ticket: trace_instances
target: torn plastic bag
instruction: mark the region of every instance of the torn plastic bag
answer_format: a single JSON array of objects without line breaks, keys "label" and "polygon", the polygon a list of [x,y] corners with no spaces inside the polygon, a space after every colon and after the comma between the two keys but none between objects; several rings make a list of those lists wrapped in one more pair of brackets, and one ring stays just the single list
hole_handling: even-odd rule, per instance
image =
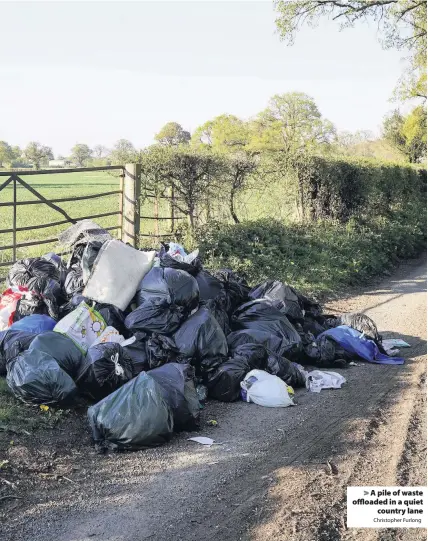
[{"label": "torn plastic bag", "polygon": [[50,317],[46,315],[40,314],[34,314],[23,318],[14,323],[10,328],[14,330],[27,332],[35,334],[39,334],[44,332],[53,330],[56,324],[56,321]]},{"label": "torn plastic bag", "polygon": [[77,393],[77,388],[71,377],[63,370],[59,366],[55,359],[43,352],[35,350],[33,351],[25,351],[8,364],[7,369],[7,383],[14,395],[25,403],[30,405],[34,404],[57,405],[63,407],[69,407],[73,402]]},{"label": "torn plastic bag", "polygon": [[293,388],[301,387],[305,387],[305,378],[295,364],[291,362],[287,359],[271,353],[268,358],[266,371],[278,377]]},{"label": "torn plastic bag", "polygon": [[271,302],[265,299],[258,299],[244,304],[237,309],[231,319],[233,329],[237,331],[242,330],[249,331],[250,339],[237,340],[229,334],[228,341],[235,350],[237,345],[248,342],[258,343],[262,344],[271,352],[294,359],[301,352],[301,339],[297,331],[284,314],[279,310],[273,306]]},{"label": "torn plastic bag", "polygon": [[155,255],[155,252],[142,252],[115,239],[111,239],[103,244],[94,263],[90,277],[83,291],[83,295],[100,303],[106,303],[117,307],[122,310],[126,309],[136,293],[139,284],[147,272],[152,268]]},{"label": "torn plastic bag", "polygon": [[65,300],[63,296],[60,284],[55,280],[48,278],[34,278],[28,281],[30,292],[25,292],[17,304],[14,319],[15,322],[24,317],[35,314],[46,314],[56,320],[59,320],[59,305]]},{"label": "torn plastic bag", "polygon": [[229,300],[229,306],[231,311],[233,311],[239,306],[249,300],[249,296],[248,295],[251,289],[243,278],[229,269],[220,269],[219,271],[213,272],[213,275],[222,282]]},{"label": "torn plastic bag", "polygon": [[195,429],[199,426],[200,408],[199,400],[193,380],[194,370],[191,366],[187,364],[170,363],[150,371],[149,374],[159,385],[162,389],[164,398],[173,413],[174,427],[174,431],[186,430],[190,431]]},{"label": "torn plastic bag", "polygon": [[209,375],[207,383],[208,391],[210,397],[225,402],[231,402],[239,399],[241,389],[240,384],[251,369],[246,359],[238,357],[227,360],[219,366],[216,371]]},{"label": "torn plastic bag", "polygon": [[28,289],[26,287],[18,286],[14,286],[4,291],[0,298],[0,330],[7,329],[13,323],[17,305],[19,301],[24,293],[28,292]]},{"label": "torn plastic bag", "polygon": [[357,331],[364,334],[367,338],[376,342],[380,343],[382,339],[378,331],[376,323],[372,319],[366,315],[361,313],[349,313],[338,316],[338,325],[342,325],[346,326],[351,327]]},{"label": "torn plastic bag", "polygon": [[84,302],[80,302],[82,303],[72,312],[59,321],[55,326],[54,331],[66,335],[73,340],[76,344],[84,353],[102,333],[106,327],[106,323],[100,314],[94,309]]},{"label": "torn plastic bag", "polygon": [[238,346],[232,351],[234,359],[238,357],[246,360],[248,363],[251,369],[256,369],[267,370],[267,362],[269,354],[264,346],[260,344],[252,343],[245,343]]},{"label": "torn plastic bag", "polygon": [[59,234],[58,239],[60,244],[69,247],[75,247],[81,245],[84,247],[88,242],[97,241],[104,242],[112,238],[109,232],[101,227],[96,223],[88,219],[84,220],[80,220],[76,223],[72,225],[67,229]]},{"label": "torn plastic bag", "polygon": [[29,332],[17,330],[7,329],[7,330],[0,332],[0,375],[2,376],[6,374],[7,364],[24,351],[26,351],[37,335]]},{"label": "torn plastic bag", "polygon": [[173,415],[163,396],[163,392],[158,383],[144,371],[142,373],[96,404],[88,409],[88,418],[97,447],[101,449],[130,450],[137,450],[161,445],[171,439],[173,431]]},{"label": "torn plastic bag", "polygon": [[69,271],[65,279],[64,285],[64,289],[66,293],[69,297],[82,293],[84,287],[83,278],[83,273],[82,269],[78,266],[73,266]]},{"label": "torn plastic bag", "polygon": [[83,361],[83,355],[81,351],[72,340],[65,336],[53,331],[49,331],[41,333],[32,341],[27,351],[40,351],[45,353],[54,358],[63,370],[74,379],[75,379]]},{"label": "torn plastic bag", "polygon": [[26,287],[29,280],[36,277],[49,278],[59,281],[60,279],[60,273],[57,267],[51,262],[40,257],[30,258],[20,260],[15,263],[10,270],[7,279],[8,286],[22,286]]},{"label": "torn plastic bag", "polygon": [[81,392],[96,401],[103,398],[117,389],[125,383],[134,377],[133,361],[118,343],[108,343],[95,345],[90,347],[81,365],[76,379],[76,383]]},{"label": "torn plastic bag", "polygon": [[185,271],[170,268],[154,267],[144,277],[139,286],[136,299],[139,307],[147,298],[160,297],[165,298],[169,303],[184,307],[189,312],[198,306],[199,298],[199,288],[196,279]]},{"label": "torn plastic bag", "polygon": [[157,297],[153,297],[144,300],[140,306],[126,317],[125,322],[125,326],[134,334],[137,332],[153,332],[161,334],[170,334],[176,331],[186,316],[186,311],[183,307],[172,304],[165,298]]},{"label": "torn plastic bag", "polygon": [[241,384],[241,395],[243,400],[247,402],[252,402],[259,405],[267,407],[286,407],[295,405],[293,398],[294,392],[292,388],[279,378],[266,372],[259,370],[251,370],[245,377]]},{"label": "torn plastic bag", "polygon": [[220,326],[210,311],[202,307],[188,318],[175,333],[173,337],[177,348],[182,358],[190,360],[192,365],[200,368],[202,372],[214,370],[218,364],[225,360],[228,351],[226,338]]},{"label": "torn plastic bag", "polygon": [[272,301],[280,301],[280,308],[282,313],[294,321],[303,320],[303,313],[300,306],[298,297],[293,288],[279,281],[269,280],[252,289],[249,293],[249,297],[253,299],[259,299],[266,298]]},{"label": "torn plastic bag", "polygon": [[372,363],[398,365],[404,364],[404,358],[395,357],[391,357],[380,352],[378,347],[374,341],[366,338],[364,334],[348,326],[343,325],[326,331],[318,337],[317,342],[325,338],[332,340],[346,351],[348,355],[360,358]]},{"label": "torn plastic bag", "polygon": [[88,282],[93,266],[101,248],[104,242],[94,240],[96,241],[89,241],[85,247],[82,256],[81,262],[83,283],[85,284]]},{"label": "torn plastic bag", "polygon": [[169,246],[163,243],[159,254],[160,266],[166,268],[171,268],[185,271],[194,276],[202,269],[202,265],[201,261],[198,256],[190,263],[182,262],[178,261],[168,253]]},{"label": "torn plastic bag", "polygon": [[215,318],[219,324],[226,337],[230,332],[230,324],[229,317],[226,311],[222,307],[223,302],[216,300],[209,299],[211,300],[201,302],[200,306],[208,309]]}]

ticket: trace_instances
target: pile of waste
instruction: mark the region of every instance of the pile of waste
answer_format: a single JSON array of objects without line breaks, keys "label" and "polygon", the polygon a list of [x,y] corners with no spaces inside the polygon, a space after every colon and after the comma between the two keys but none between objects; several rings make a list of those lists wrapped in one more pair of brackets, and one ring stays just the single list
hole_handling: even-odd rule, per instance
[{"label": "pile of waste", "polygon": [[208,398],[229,402],[240,400],[270,407],[295,406],[294,389],[302,386],[317,393],[324,388],[340,388],[346,380],[339,374],[319,369],[344,367],[355,359],[384,364],[403,364],[403,359],[388,355],[374,322],[364,314],[348,314],[339,317],[324,314],[320,305],[282,281],[268,280],[252,287],[230,268],[212,272],[204,268],[197,250],[189,255],[176,243],[162,243],[159,251],[138,250],[116,239],[95,223],[85,220],[70,227],[58,239],[70,254],[67,261],[53,253],[16,262],[9,271],[6,289],[0,297],[0,375],[6,375],[7,383],[14,395],[26,404],[70,407],[83,397],[90,402],[88,417],[96,444],[101,448],[132,450],[159,445],[171,438],[175,431],[197,429],[201,407]]}]

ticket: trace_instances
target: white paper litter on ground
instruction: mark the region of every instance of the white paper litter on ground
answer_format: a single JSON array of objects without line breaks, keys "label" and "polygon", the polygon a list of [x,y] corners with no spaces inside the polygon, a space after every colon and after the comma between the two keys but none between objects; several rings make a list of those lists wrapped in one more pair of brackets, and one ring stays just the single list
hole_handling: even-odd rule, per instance
[{"label": "white paper litter on ground", "polygon": [[193,441],[197,443],[199,443],[203,445],[212,445],[214,442],[214,440],[210,438],[206,437],[198,436],[196,437],[188,438],[188,441]]},{"label": "white paper litter on ground", "polygon": [[342,384],[346,382],[345,378],[339,374],[335,372],[322,371],[318,370],[314,370],[308,373],[308,377],[306,381],[306,387],[312,392],[320,393],[322,389],[332,389],[341,388]]}]

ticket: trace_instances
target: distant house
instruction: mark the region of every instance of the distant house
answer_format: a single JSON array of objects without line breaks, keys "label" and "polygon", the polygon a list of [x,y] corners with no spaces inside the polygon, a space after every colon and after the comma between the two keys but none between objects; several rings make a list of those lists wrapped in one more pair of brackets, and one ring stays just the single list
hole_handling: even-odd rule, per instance
[{"label": "distant house", "polygon": [[69,167],[71,163],[69,160],[64,160],[49,160],[49,162],[48,166],[51,168],[62,168]]}]

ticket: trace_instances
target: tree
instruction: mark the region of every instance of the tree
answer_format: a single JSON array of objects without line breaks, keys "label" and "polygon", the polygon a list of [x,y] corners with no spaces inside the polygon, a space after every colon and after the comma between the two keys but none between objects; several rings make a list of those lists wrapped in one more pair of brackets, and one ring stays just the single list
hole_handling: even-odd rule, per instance
[{"label": "tree", "polygon": [[172,188],[176,196],[173,202],[174,207],[188,217],[189,223],[193,229],[196,217],[197,204],[204,202],[209,194],[213,194],[216,179],[223,170],[224,165],[222,159],[210,151],[183,146],[177,147],[154,145],[142,151],[140,158],[142,169],[143,187],[158,194],[167,193]]},{"label": "tree", "polygon": [[243,151],[239,151],[227,157],[226,162],[226,178],[229,184],[229,209],[231,216],[235,223],[240,223],[236,209],[236,196],[247,187],[248,180],[255,171],[257,167],[256,158]]},{"label": "tree", "polygon": [[224,114],[216,117],[196,129],[192,137],[192,144],[196,146],[207,146],[220,151],[232,152],[246,147],[250,142],[251,137],[250,130],[250,126],[244,121],[233,115]]},{"label": "tree", "polygon": [[183,130],[181,125],[175,122],[169,122],[165,124],[158,134],[154,137],[157,142],[163,145],[170,146],[177,146],[181,144],[187,144],[190,140],[190,132]]},{"label": "tree", "polygon": [[405,119],[402,128],[402,132],[405,138],[407,154],[411,163],[418,163],[424,158],[426,158],[427,144],[427,109],[423,106],[417,106]]},{"label": "tree", "polygon": [[53,153],[51,148],[47,146],[42,145],[37,142],[30,142],[27,146],[24,151],[24,155],[27,160],[34,165],[35,169],[40,169],[40,164],[46,164],[49,159],[53,159]]},{"label": "tree", "polygon": [[426,155],[427,135],[427,114],[425,106],[417,106],[409,115],[405,117],[397,110],[393,111],[389,116],[385,117],[383,127],[383,137],[395,148],[396,148],[406,155],[407,159],[412,163],[417,163]]},{"label": "tree", "polygon": [[0,141],[0,167],[3,167],[4,162],[8,163],[13,160],[13,151],[11,146],[5,141]]},{"label": "tree", "polygon": [[268,107],[259,114],[255,122],[256,139],[253,138],[253,145],[262,149],[269,150],[283,151],[289,162],[311,150],[329,145],[335,137],[335,128],[331,122],[322,118],[321,114],[312,98],[303,93],[293,92],[274,96],[269,101]]},{"label": "tree", "polygon": [[137,152],[132,143],[125,139],[120,139],[114,146],[111,152],[110,157],[113,164],[118,165],[124,165],[127,163],[132,163],[136,161],[137,157]]},{"label": "tree", "polygon": [[93,152],[88,145],[84,144],[76,144],[72,149],[70,159],[79,167],[84,167],[91,158]]},{"label": "tree", "polygon": [[338,21],[342,28],[353,27],[356,22],[371,19],[377,22],[381,35],[381,41],[386,48],[406,49],[410,51],[410,68],[401,83],[398,94],[403,100],[412,97],[421,97],[426,99],[426,38],[427,0],[275,0],[275,6],[277,14],[276,25],[281,39],[286,40],[289,45],[293,43],[298,29],[305,24],[315,26],[322,17],[328,17]]},{"label": "tree", "polygon": [[93,154],[96,159],[100,159],[105,158],[109,155],[110,152],[108,148],[102,145],[96,145],[93,150]]}]

